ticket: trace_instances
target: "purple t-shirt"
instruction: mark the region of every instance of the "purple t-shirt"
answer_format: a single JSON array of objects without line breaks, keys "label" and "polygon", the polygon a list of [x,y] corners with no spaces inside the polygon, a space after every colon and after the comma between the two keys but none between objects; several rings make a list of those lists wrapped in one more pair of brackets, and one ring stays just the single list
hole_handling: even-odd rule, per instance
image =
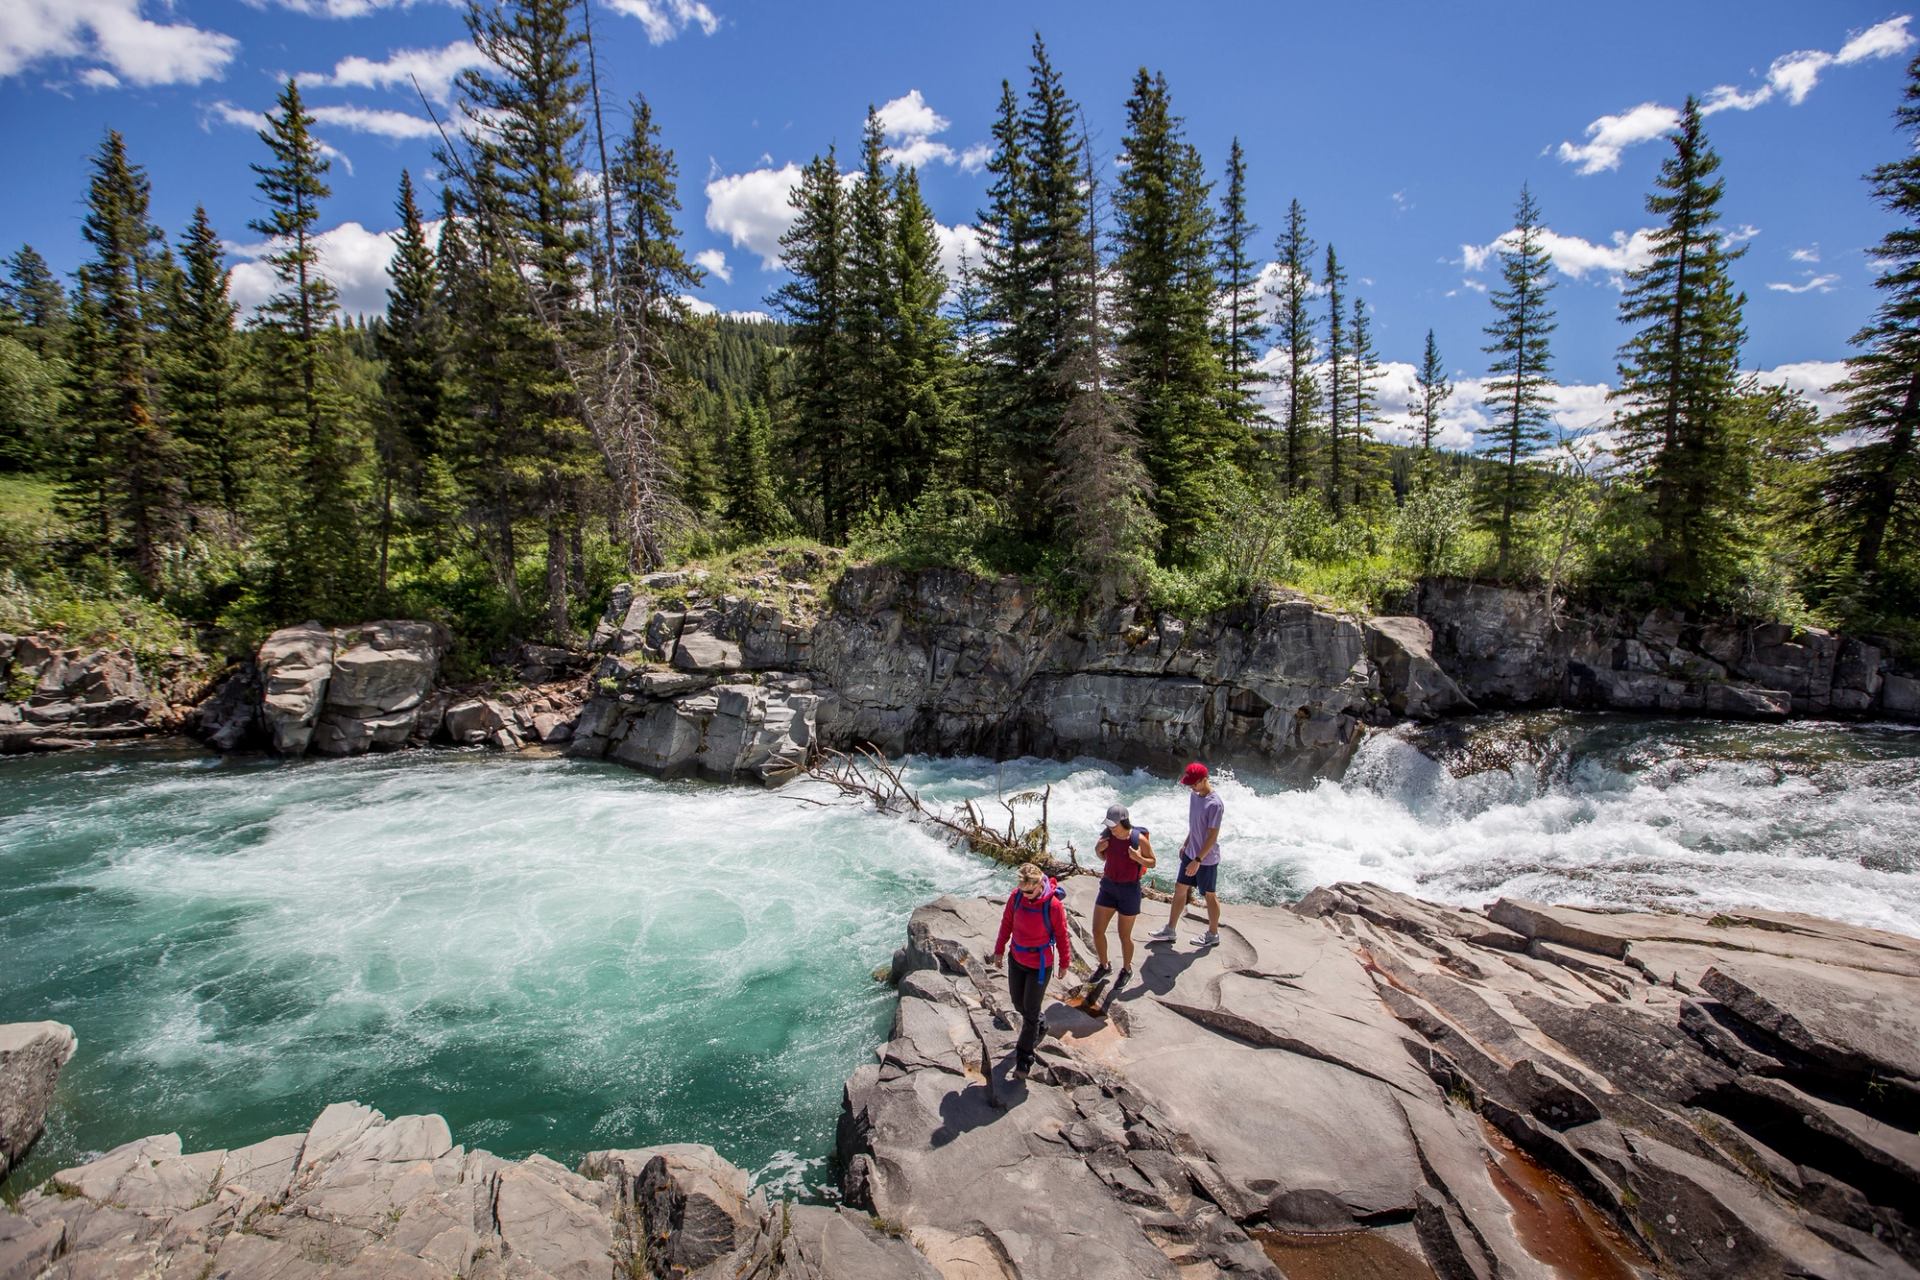
[{"label": "purple t-shirt", "polygon": [[[1190,797],[1190,805],[1188,833],[1180,854],[1182,861],[1192,861],[1197,852],[1205,842],[1208,834],[1221,826],[1224,814],[1224,803],[1217,791],[1202,795],[1195,789]],[[1218,840],[1201,861],[1201,865],[1216,865],[1220,859]]]}]

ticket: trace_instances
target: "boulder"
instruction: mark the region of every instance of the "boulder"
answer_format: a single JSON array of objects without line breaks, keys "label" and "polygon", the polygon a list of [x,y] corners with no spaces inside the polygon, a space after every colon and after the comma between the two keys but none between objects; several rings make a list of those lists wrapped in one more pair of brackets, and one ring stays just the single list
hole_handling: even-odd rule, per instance
[{"label": "boulder", "polygon": [[1365,622],[1369,656],[1378,670],[1388,703],[1397,714],[1422,719],[1473,709],[1472,702],[1432,658],[1433,634],[1426,621],[1413,617],[1374,617]]},{"label": "boulder", "polygon": [[444,732],[450,741],[457,745],[479,745],[488,741],[507,726],[507,712],[498,702],[482,698],[471,698],[451,704],[444,712],[443,721]]},{"label": "boulder", "polygon": [[417,711],[430,693],[451,638],[439,623],[411,621],[382,621],[336,632],[336,648],[324,703],[312,740],[312,749],[324,755],[348,755],[403,746],[413,732]]},{"label": "boulder", "polygon": [[41,1136],[61,1068],[70,1060],[78,1045],[73,1030],[65,1024],[50,1022],[0,1024],[0,1180],[4,1180],[10,1169],[19,1165]]},{"label": "boulder", "polygon": [[331,678],[336,642],[334,634],[314,621],[274,632],[262,645],[255,658],[263,687],[262,716],[274,751],[284,755],[300,755],[306,752],[326,699],[327,686]]},{"label": "boulder", "polygon": [[741,649],[738,644],[703,631],[681,631],[675,643],[671,660],[674,666],[683,671],[699,673],[722,673],[740,671],[743,666]]},{"label": "boulder", "polygon": [[236,664],[215,681],[208,696],[193,708],[186,721],[188,729],[215,750],[225,753],[259,748],[267,745],[262,716],[264,684],[256,661],[248,660]]},{"label": "boulder", "polygon": [[1879,707],[1882,713],[1893,719],[1920,721],[1920,677],[1888,673],[1884,678],[1881,690]]}]

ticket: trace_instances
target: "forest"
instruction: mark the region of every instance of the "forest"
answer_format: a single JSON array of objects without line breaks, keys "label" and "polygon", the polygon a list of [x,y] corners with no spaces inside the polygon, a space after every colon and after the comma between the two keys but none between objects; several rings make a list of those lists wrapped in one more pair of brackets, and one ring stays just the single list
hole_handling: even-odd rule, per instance
[{"label": "forest", "polygon": [[[327,212],[329,163],[292,79],[267,118],[252,171],[277,291],[251,316],[233,303],[221,235],[201,209],[175,236],[151,223],[148,175],[112,130],[98,144],[84,201],[85,262],[64,281],[30,245],[10,255],[0,287],[0,631],[54,627],[149,648],[192,642],[241,651],[279,624],[392,616],[440,618],[478,655],[516,638],[577,642],[617,580],[688,560],[719,566],[773,544],[824,543],[857,557],[1024,575],[1070,607],[1132,599],[1186,614],[1228,606],[1277,581],[1346,608],[1368,608],[1425,576],[1538,586],[1597,605],[1666,603],[1701,613],[1844,626],[1915,646],[1920,629],[1920,59],[1866,191],[1895,223],[1877,248],[1879,304],[1852,339],[1841,412],[1823,417],[1802,397],[1742,373],[1744,329],[1719,158],[1690,99],[1645,201],[1658,232],[1621,293],[1613,419],[1602,434],[1569,437],[1553,423],[1555,292],[1538,201],[1519,190],[1478,352],[1447,355],[1426,335],[1412,443],[1381,437],[1380,356],[1353,265],[1302,208],[1251,210],[1239,142],[1212,176],[1159,75],[1139,70],[1116,152],[1102,156],[1039,36],[1024,75],[1000,84],[977,251],[950,280],[916,171],[891,164],[874,111],[847,170],[832,147],[813,157],[794,193],[773,322],[699,315],[688,299],[703,277],[679,246],[678,168],[645,99],[603,105],[590,36],[569,0],[470,0],[466,22],[486,65],[463,73],[440,153],[441,198],[424,202],[412,173],[397,175],[397,243],[384,315],[344,316],[315,244]],[[1467,454],[1437,447],[1453,367],[1485,370],[1487,429]]]}]

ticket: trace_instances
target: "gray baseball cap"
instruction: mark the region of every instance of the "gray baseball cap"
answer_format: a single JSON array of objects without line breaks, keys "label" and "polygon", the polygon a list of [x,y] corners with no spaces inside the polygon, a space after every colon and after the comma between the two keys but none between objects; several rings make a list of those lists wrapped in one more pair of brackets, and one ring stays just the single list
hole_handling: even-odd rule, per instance
[{"label": "gray baseball cap", "polygon": [[1121,824],[1131,825],[1129,812],[1126,806],[1117,804],[1109,807],[1106,814],[1106,825],[1111,826]]}]

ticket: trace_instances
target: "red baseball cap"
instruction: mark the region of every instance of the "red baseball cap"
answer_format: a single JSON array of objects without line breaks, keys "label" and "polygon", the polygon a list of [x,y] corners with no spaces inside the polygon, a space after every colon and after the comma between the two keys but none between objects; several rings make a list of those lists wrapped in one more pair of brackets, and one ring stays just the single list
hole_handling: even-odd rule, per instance
[{"label": "red baseball cap", "polygon": [[1203,763],[1193,762],[1187,766],[1180,780],[1181,785],[1190,787],[1209,777],[1209,770]]}]

